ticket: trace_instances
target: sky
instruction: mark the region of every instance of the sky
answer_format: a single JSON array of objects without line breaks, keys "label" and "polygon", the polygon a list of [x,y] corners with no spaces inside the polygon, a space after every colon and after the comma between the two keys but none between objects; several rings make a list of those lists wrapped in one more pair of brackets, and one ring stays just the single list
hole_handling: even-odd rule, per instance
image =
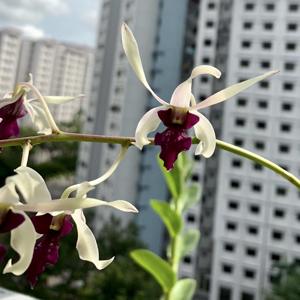
[{"label": "sky", "polygon": [[66,41],[85,45],[94,46],[96,42],[96,32],[100,0],[0,0],[0,27],[17,27],[24,31],[25,35],[35,38],[39,38],[43,37],[56,39],[60,41]]}]

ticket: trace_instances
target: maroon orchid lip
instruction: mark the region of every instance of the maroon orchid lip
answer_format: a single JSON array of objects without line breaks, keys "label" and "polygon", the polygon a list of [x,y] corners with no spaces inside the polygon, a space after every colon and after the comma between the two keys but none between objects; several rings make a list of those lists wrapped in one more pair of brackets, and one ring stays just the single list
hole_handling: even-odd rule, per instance
[{"label": "maroon orchid lip", "polygon": [[43,234],[43,236],[37,240],[35,246],[32,260],[30,265],[27,271],[27,279],[29,283],[32,288],[37,284],[38,276],[44,272],[47,265],[54,265],[58,262],[59,256],[59,243],[62,238],[67,235],[71,233],[73,226],[70,215],[66,215],[61,219],[60,226],[59,230],[53,230],[51,225],[54,217],[49,214],[47,214],[40,216],[34,216],[32,219],[32,223],[34,224],[35,228],[38,233]]},{"label": "maroon orchid lip", "polygon": [[5,246],[1,244],[0,245],[0,264],[4,259],[5,255],[7,251]]},{"label": "maroon orchid lip", "polygon": [[19,134],[19,127],[17,121],[20,118],[24,117],[27,113],[24,106],[24,100],[21,96],[18,100],[1,108],[0,109],[0,117],[2,120],[0,123],[0,139],[6,139],[14,136],[18,136]]},{"label": "maroon orchid lip", "polygon": [[0,224],[0,233],[5,233],[9,232],[24,222],[25,218],[22,214],[15,213],[10,210],[8,210],[6,214],[5,214],[1,223]]},{"label": "maroon orchid lip", "polygon": [[161,133],[156,133],[154,140],[155,145],[161,146],[160,158],[164,161],[164,165],[168,171],[169,170],[172,169],[176,160],[180,152],[186,151],[190,149],[192,143],[192,139],[187,135],[187,130],[191,128],[199,121],[199,117],[186,111],[181,117],[181,122],[177,122],[177,118],[174,122],[174,113],[172,108],[166,110],[162,110],[157,113],[159,117],[167,129]]}]

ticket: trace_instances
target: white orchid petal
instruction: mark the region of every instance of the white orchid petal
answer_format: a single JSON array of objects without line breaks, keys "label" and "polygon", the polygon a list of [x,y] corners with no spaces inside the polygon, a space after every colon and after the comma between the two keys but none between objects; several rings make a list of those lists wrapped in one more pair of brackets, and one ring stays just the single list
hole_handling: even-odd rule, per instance
[{"label": "white orchid petal", "polygon": [[52,200],[51,195],[47,187],[45,182],[39,173],[29,167],[21,166],[14,171],[18,174],[7,178],[6,181],[7,183],[12,182],[17,186],[24,198],[26,202],[31,203],[35,203],[48,202]]},{"label": "white orchid petal", "polygon": [[258,82],[267,78],[279,72],[277,71],[272,71],[253,78],[236,84],[230,86],[208,97],[208,98],[194,106],[193,109],[197,109],[197,110],[205,108],[216,104],[226,100],[232,97],[250,87]]},{"label": "white orchid petal", "polygon": [[220,79],[221,73],[217,68],[207,65],[201,65],[196,67],[192,70],[190,77],[185,81],[178,85],[174,91],[171,98],[170,104],[174,106],[183,107],[189,107],[189,105],[191,97],[191,93],[192,79],[193,79],[198,76],[204,74],[208,74]]},{"label": "white orchid petal", "polygon": [[133,144],[140,149],[142,149],[144,145],[146,145],[150,143],[148,136],[149,133],[156,130],[158,127],[161,121],[157,113],[161,110],[165,110],[169,108],[165,106],[160,106],[150,110],[146,113],[144,115],[140,120],[137,126],[135,133],[135,141]]},{"label": "white orchid petal", "polygon": [[151,88],[147,81],[144,71],[141,59],[137,42],[132,32],[128,26],[124,23],[123,22],[121,30],[122,42],[123,48],[129,62],[132,67],[138,78],[153,96],[159,102],[164,105],[168,105],[168,103],[163,100],[157,95],[155,93]]},{"label": "white orchid petal", "polygon": [[2,206],[4,205],[8,207],[15,204],[19,202],[19,197],[15,189],[15,184],[12,182],[6,184],[1,188],[0,189],[0,205]]},{"label": "white orchid petal", "polygon": [[40,103],[41,102],[33,101],[25,101],[24,104],[27,111],[33,123],[37,129],[38,133],[47,135],[52,133],[52,131],[51,126],[50,126],[45,112]]},{"label": "white orchid petal", "polygon": [[62,198],[64,199],[59,199],[46,202],[22,204],[17,205],[16,208],[19,210],[32,212],[49,213],[56,212],[71,211],[82,208],[88,208],[100,206],[107,206],[115,208],[125,212],[133,212],[135,213],[139,211],[130,203],[126,201],[122,200],[117,200],[108,202],[100,200],[93,198]]},{"label": "white orchid petal", "polygon": [[35,244],[37,237],[37,233],[36,235],[35,229],[30,219],[25,213],[16,210],[12,210],[15,212],[23,215],[25,218],[24,222],[17,227],[11,231],[11,238],[10,243],[12,248],[19,254],[20,258],[16,263],[12,263],[11,259],[8,261],[2,273],[12,273],[16,275],[21,275],[26,271],[30,264],[32,259]]},{"label": "white orchid petal", "polygon": [[77,96],[44,96],[44,100],[45,99],[47,103],[52,104],[62,104],[75,100],[80,99],[85,96],[81,94]]},{"label": "white orchid petal", "polygon": [[191,113],[196,115],[199,116],[199,121],[198,123],[194,125],[195,134],[196,136],[200,141],[196,149],[195,154],[198,155],[202,154],[203,156],[207,158],[213,155],[214,152],[216,147],[216,137],[214,129],[212,125],[208,119],[203,115],[200,113],[196,111],[192,110]]},{"label": "white orchid petal", "polygon": [[82,210],[77,210],[71,215],[76,225],[78,234],[77,242],[76,246],[80,259],[93,263],[96,267],[99,270],[103,269],[109,265],[114,259],[114,256],[110,259],[106,260],[99,260],[99,252],[97,243],[95,238],[92,232],[88,226],[87,226],[85,218]]}]

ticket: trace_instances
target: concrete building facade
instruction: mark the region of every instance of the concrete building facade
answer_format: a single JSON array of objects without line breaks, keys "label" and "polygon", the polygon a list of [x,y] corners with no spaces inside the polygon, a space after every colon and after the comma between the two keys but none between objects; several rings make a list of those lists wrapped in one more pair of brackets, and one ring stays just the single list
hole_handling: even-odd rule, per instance
[{"label": "concrete building facade", "polygon": [[[300,5],[299,1],[273,0],[257,1],[253,0],[229,1],[203,0],[201,7],[199,49],[197,63],[208,61],[220,68],[224,74],[222,80],[201,79],[195,91],[199,98],[205,98],[206,94],[247,78],[253,77],[272,69],[279,69],[281,73],[268,80],[262,82],[218,107],[211,108],[209,114],[219,138],[255,152],[279,164],[299,177],[300,163],[299,154],[300,148],[299,131],[300,127],[299,112],[299,90],[300,86],[299,67],[299,27]],[[222,300],[262,300],[270,287],[271,268],[274,263],[283,260],[289,262],[298,261],[300,254],[299,242],[300,218],[299,191],[277,175],[259,165],[223,151],[217,151],[213,158],[207,161],[204,183],[205,197],[203,201],[201,222],[202,234],[198,258],[199,280],[200,286],[199,299]],[[213,191],[210,187],[218,187]]]}]

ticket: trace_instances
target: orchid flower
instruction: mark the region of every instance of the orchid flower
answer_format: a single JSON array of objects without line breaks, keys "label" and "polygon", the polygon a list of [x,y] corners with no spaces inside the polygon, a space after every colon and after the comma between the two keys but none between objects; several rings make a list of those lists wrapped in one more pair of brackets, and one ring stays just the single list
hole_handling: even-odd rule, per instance
[{"label": "orchid flower", "polygon": [[[0,139],[5,139],[19,135],[19,128],[17,120],[23,117],[28,113],[33,123],[36,127],[39,133],[46,134],[50,134],[54,131],[59,131],[48,108],[48,104],[60,104],[68,102],[81,97],[84,95],[79,95],[75,97],[67,96],[43,96],[33,84],[32,74],[29,74],[30,78],[28,82],[21,82],[17,84],[15,90],[12,92],[5,94],[4,98],[0,100]],[[27,100],[27,96],[31,91],[36,96]]]},{"label": "orchid flower", "polygon": [[[7,263],[4,269],[3,273],[8,273],[10,272],[16,275],[20,275],[24,273],[29,266],[32,258],[35,243],[37,236],[33,225],[30,219],[23,211],[19,211],[18,207],[23,204],[19,200],[19,196],[16,192],[14,182],[7,182],[0,190],[0,233],[5,233],[10,232],[11,236],[10,241],[11,246],[19,255],[19,260],[13,264],[11,258]],[[4,246],[0,244],[0,260],[4,258],[6,250]]]},{"label": "orchid flower", "polygon": [[273,71],[233,85],[210,96],[203,101],[197,104],[192,93],[192,80],[200,75],[205,74],[220,78],[221,72],[213,66],[203,65],[198,66],[193,69],[189,78],[177,86],[172,95],[169,103],[159,97],[152,89],[147,81],[144,71],[137,42],[129,27],[124,23],[121,28],[123,49],[132,68],[141,82],[152,95],[161,105],[148,111],[141,119],[137,126],[135,134],[135,146],[141,149],[151,141],[147,138],[149,133],[156,130],[161,122],[168,128],[164,132],[155,134],[154,144],[161,146],[161,151],[160,158],[164,161],[164,165],[168,170],[172,168],[180,152],[188,150],[191,146],[192,140],[187,134],[187,130],[193,127],[195,132],[196,137],[200,140],[195,152],[196,156],[201,154],[206,158],[210,157],[214,153],[216,145],[216,136],[212,125],[208,119],[202,114],[197,111],[224,101],[230,98],[248,88],[254,84],[276,73],[278,71]]},{"label": "orchid flower", "polygon": [[76,247],[80,258],[92,263],[100,270],[106,267],[113,261],[113,257],[106,260],[99,260],[99,252],[96,240],[92,232],[87,225],[82,209],[85,208],[99,206],[109,206],[125,212],[137,212],[136,208],[128,202],[123,200],[119,200],[108,202],[96,199],[86,197],[87,192],[94,188],[92,184],[84,182],[76,186],[76,194],[74,198],[65,197],[53,201],[50,193],[43,179],[37,172],[30,168],[25,166],[21,166],[15,170],[17,174],[7,180],[14,183],[23,197],[26,203],[18,205],[17,209],[21,211],[30,211],[38,213],[32,219],[36,232],[42,235],[36,242],[33,257],[27,271],[27,278],[32,287],[36,284],[37,278],[44,270],[47,264],[55,264],[58,260],[59,255],[58,251],[61,238],[67,235],[71,232],[73,225],[71,220],[73,220],[77,228],[78,237]]}]

